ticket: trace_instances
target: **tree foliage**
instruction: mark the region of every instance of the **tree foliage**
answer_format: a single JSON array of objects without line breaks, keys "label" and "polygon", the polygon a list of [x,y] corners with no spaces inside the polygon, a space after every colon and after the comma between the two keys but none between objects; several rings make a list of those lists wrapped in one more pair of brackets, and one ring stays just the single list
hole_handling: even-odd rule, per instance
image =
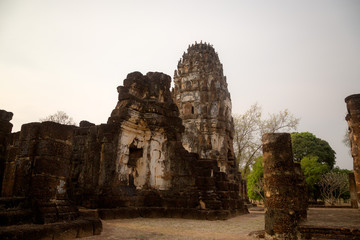
[{"label": "tree foliage", "polygon": [[261,156],[257,158],[256,158],[251,170],[248,176],[247,183],[248,195],[249,199],[256,200],[263,200],[265,199],[264,194],[264,184],[263,169],[263,165],[262,167],[263,160]]},{"label": "tree foliage", "polygon": [[262,119],[262,108],[256,103],[249,108],[243,115],[233,115],[235,132],[234,133],[234,150],[239,168],[246,177],[255,159],[261,155],[261,150],[262,146],[261,139],[262,135],[266,133],[273,133],[281,130],[284,131],[296,130],[299,120],[300,119],[294,117],[287,109],[276,114],[270,114],[267,119]]},{"label": "tree foliage", "polygon": [[41,122],[49,121],[58,123],[68,125],[76,125],[76,124],[73,119],[64,112],[62,111],[57,111],[56,113],[40,119]]},{"label": "tree foliage", "polygon": [[314,156],[306,156],[300,161],[302,171],[303,171],[307,185],[308,185],[309,196],[316,200],[320,195],[320,187],[318,184],[323,174],[327,173],[330,169],[328,165],[323,163],[318,162],[318,157]]},{"label": "tree foliage", "polygon": [[294,160],[300,162],[305,157],[316,156],[319,163],[325,163],[332,169],[335,163],[335,152],[330,146],[327,141],[317,138],[314,134],[307,132],[300,133],[291,133],[292,147],[294,156]]}]

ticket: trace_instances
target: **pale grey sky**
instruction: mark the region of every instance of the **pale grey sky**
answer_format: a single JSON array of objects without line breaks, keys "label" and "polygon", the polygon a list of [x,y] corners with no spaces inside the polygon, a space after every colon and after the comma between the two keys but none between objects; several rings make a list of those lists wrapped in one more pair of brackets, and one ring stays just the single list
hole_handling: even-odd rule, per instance
[{"label": "pale grey sky", "polygon": [[308,131],[327,141],[337,153],[337,166],[352,169],[352,159],[342,141],[347,124],[344,119],[346,111],[344,97],[354,93],[360,93],[360,0],[322,0],[276,1],[264,0],[180,1],[132,0],[126,1],[112,0],[0,0],[0,108],[13,112],[13,131],[19,131],[22,124],[36,121],[59,110],[67,112],[76,122],[87,120],[98,124],[106,122],[117,101],[116,87],[121,85],[127,74],[133,71],[147,72],[152,71],[164,72],[172,77],[178,61],[189,45],[200,40],[212,43],[223,64],[233,103],[233,113],[241,114],[256,102],[263,106],[264,113],[274,113],[286,108],[297,117],[301,118],[298,131]]}]

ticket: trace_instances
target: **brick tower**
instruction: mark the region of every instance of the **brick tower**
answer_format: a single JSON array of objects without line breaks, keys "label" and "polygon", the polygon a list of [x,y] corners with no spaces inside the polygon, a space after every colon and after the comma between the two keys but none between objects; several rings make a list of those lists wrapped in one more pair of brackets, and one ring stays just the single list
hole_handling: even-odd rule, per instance
[{"label": "brick tower", "polygon": [[202,159],[212,159],[217,160],[221,171],[230,174],[234,173],[235,165],[233,146],[233,133],[234,129],[232,115],[231,113],[232,109],[230,93],[228,92],[226,78],[223,73],[223,68],[218,56],[211,44],[203,43],[196,43],[188,47],[187,51],[178,62],[177,69],[174,74],[174,88],[173,95],[180,112],[180,117],[185,127],[185,132],[182,138],[182,143],[186,150],[190,152],[198,153]]}]

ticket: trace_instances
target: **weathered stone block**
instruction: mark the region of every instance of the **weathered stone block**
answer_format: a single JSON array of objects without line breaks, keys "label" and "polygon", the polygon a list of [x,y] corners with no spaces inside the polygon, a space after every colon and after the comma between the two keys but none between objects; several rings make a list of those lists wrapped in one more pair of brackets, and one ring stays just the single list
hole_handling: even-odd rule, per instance
[{"label": "weathered stone block", "polygon": [[215,178],[209,177],[197,177],[196,180],[196,186],[200,189],[210,189],[215,188]]},{"label": "weathered stone block", "polygon": [[76,238],[80,238],[92,236],[94,235],[94,226],[93,222],[89,221],[81,224],[78,224],[77,233]]},{"label": "weathered stone block", "polygon": [[44,139],[48,138],[53,139],[55,139],[65,141],[72,139],[73,133],[75,126],[64,125],[53,122],[42,122],[39,128],[39,138]]},{"label": "weathered stone block", "polygon": [[71,226],[71,223],[66,224],[58,225],[55,227],[55,231],[53,236],[53,240],[57,240],[72,239],[76,238],[78,234],[78,229],[74,227]]},{"label": "weathered stone block", "polygon": [[9,197],[14,196],[14,189],[15,177],[16,167],[15,162],[8,162],[5,167],[4,175],[3,178],[3,182],[1,190],[2,190],[1,195],[3,197]]},{"label": "weathered stone block", "polygon": [[150,218],[161,218],[165,217],[165,209],[160,207],[139,207],[138,209],[141,217]]},{"label": "weathered stone block", "polygon": [[38,141],[37,142],[37,146],[36,151],[37,149],[37,155],[42,156],[60,156],[65,159],[70,159],[72,152],[72,145],[63,141],[61,142],[57,140],[46,139],[42,139]]},{"label": "weathered stone block", "polygon": [[59,179],[56,177],[54,177],[42,174],[36,174],[31,177],[31,196],[35,198],[36,199],[42,199],[43,201],[47,201],[51,199],[55,199],[56,198],[57,188],[58,184],[59,186]]},{"label": "weathered stone block", "polygon": [[229,190],[229,186],[230,184],[228,182],[224,181],[216,181],[216,188],[221,191],[227,191]]},{"label": "weathered stone block", "polygon": [[69,159],[66,159],[59,156],[52,156],[46,155],[48,156],[43,156],[35,157],[34,160],[33,174],[44,174],[56,176],[69,176],[70,174],[70,163]]},{"label": "weathered stone block", "polygon": [[181,218],[183,217],[183,213],[184,209],[182,208],[166,208],[164,217],[169,218]]}]

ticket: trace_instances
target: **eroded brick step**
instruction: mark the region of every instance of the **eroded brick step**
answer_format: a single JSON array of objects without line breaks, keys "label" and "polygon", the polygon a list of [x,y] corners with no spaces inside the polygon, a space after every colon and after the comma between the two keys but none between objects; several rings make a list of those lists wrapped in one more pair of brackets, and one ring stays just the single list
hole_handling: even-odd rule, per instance
[{"label": "eroded brick step", "polygon": [[20,240],[24,239],[28,240],[47,239],[72,239],[91,236],[100,234],[102,230],[102,222],[98,219],[82,219],[69,222],[65,222],[49,224],[27,224],[14,226],[10,226],[0,227],[0,239],[5,240],[10,240],[15,239]]},{"label": "eroded brick step", "polygon": [[321,240],[325,240],[338,239],[347,240],[360,239],[360,229],[358,228],[341,228],[321,227],[305,226],[301,226],[300,225],[299,230],[302,236],[302,239]]},{"label": "eroded brick step", "polygon": [[22,197],[0,197],[0,210],[12,208],[23,208],[26,204],[26,198]]},{"label": "eroded brick step", "polygon": [[190,219],[213,220],[223,220],[228,219],[237,215],[243,214],[247,212],[243,209],[231,210],[202,210],[198,209],[178,208],[147,207],[135,207],[131,208],[126,208],[104,209],[97,209],[98,214],[101,219],[112,219],[135,218],[139,217],[150,218],[158,218],[162,217],[169,218],[181,218]]},{"label": "eroded brick step", "polygon": [[32,211],[30,210],[23,210],[19,209],[21,210],[8,210],[0,211],[0,226],[6,226],[18,224],[24,224],[31,223],[32,221]]}]

